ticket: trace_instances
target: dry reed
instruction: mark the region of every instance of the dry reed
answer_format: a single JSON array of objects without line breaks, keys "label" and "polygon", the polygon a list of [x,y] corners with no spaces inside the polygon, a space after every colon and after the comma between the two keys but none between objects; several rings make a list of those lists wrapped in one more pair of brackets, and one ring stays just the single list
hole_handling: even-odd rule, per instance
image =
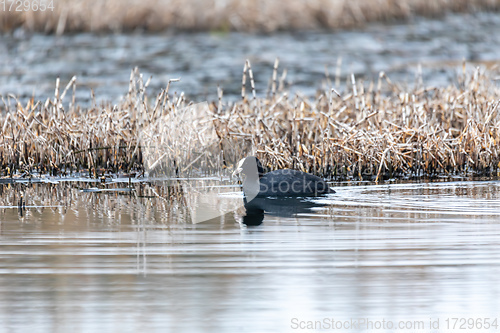
[{"label": "dry reed", "polygon": [[[499,10],[500,0],[349,0],[314,0],[310,1],[296,0],[241,0],[220,1],[180,0],[111,0],[93,1],[71,0],[54,0],[54,11],[28,11],[0,10],[0,29],[8,32],[20,26],[30,31],[37,31],[60,34],[67,31],[128,31],[138,29],[150,31],[157,31],[166,29],[201,30],[274,31],[278,30],[327,28],[331,29],[355,27],[369,22],[407,19],[415,15],[434,16],[453,11],[469,12],[479,10]],[[6,0],[6,6],[10,7],[10,2]]]},{"label": "dry reed", "polygon": [[[500,90],[485,71],[478,69],[471,74],[464,69],[458,78],[458,84],[440,88],[426,88],[419,86],[412,90],[404,91],[381,73],[378,81],[365,86],[352,75],[342,95],[334,89],[320,92],[315,98],[307,98],[298,94],[291,96],[281,87],[277,61],[272,76],[271,90],[265,98],[256,97],[250,63],[246,61],[241,101],[225,104],[222,98],[222,90],[219,91],[219,101],[209,104],[207,116],[213,122],[221,148],[224,152],[221,163],[231,169],[235,159],[251,153],[257,154],[269,169],[293,168],[309,172],[334,180],[353,179],[378,180],[390,178],[450,176],[498,176],[500,168]],[[3,177],[31,177],[36,174],[67,175],[83,171],[96,178],[108,174],[143,172],[143,150],[137,136],[160,117],[173,113],[189,104],[183,94],[171,96],[166,88],[151,102],[141,75],[135,69],[131,76],[129,93],[120,105],[95,106],[84,110],[64,101],[75,82],[71,81],[61,93],[58,81],[54,97],[44,102],[31,101],[24,107],[18,102],[11,108],[5,98],[0,117],[0,172]],[[250,82],[251,95],[247,96],[245,85],[247,78]]]}]

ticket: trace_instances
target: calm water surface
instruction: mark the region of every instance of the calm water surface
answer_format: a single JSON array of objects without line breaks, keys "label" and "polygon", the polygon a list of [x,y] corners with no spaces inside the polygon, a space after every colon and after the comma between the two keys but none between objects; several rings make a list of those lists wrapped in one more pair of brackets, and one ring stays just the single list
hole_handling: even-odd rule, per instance
[{"label": "calm water surface", "polygon": [[[453,182],[339,186],[336,194],[316,199],[297,215],[285,217],[280,209],[267,213],[261,225],[250,228],[241,223],[241,211],[202,223],[192,224],[181,198],[167,200],[155,196],[148,185],[135,184],[133,192],[82,192],[79,187],[88,185],[70,183],[23,185],[0,185],[0,332],[15,332],[295,332],[294,323],[333,318],[337,320],[368,318],[375,320],[406,321],[440,319],[440,329],[444,331],[446,317],[499,317],[500,311],[500,181]],[[20,212],[17,206],[21,190],[26,201],[26,210]]]}]

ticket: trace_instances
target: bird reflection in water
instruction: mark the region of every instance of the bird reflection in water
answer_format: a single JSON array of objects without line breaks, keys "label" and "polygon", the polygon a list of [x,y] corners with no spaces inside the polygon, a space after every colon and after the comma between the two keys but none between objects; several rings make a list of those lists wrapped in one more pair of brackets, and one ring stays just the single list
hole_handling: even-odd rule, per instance
[{"label": "bird reflection in water", "polygon": [[280,217],[290,218],[299,215],[297,214],[311,213],[313,208],[327,206],[323,204],[316,203],[307,198],[295,197],[269,197],[265,198],[255,198],[249,202],[244,198],[244,206],[246,211],[246,215],[242,217],[242,223],[248,226],[257,226],[262,224],[264,219],[265,214]]}]

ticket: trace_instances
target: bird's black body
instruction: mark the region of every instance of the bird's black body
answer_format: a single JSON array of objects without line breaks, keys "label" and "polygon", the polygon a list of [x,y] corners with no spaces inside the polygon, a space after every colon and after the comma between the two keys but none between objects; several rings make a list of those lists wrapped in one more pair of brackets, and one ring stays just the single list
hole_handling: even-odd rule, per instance
[{"label": "bird's black body", "polygon": [[[319,177],[299,171],[290,169],[285,169],[273,171],[266,174],[260,162],[256,157],[250,156],[239,162],[238,169],[234,172],[240,172],[246,176],[242,185],[246,196],[245,188],[254,188],[255,197],[302,197],[317,196],[330,193],[335,193],[324,180]],[[256,188],[258,183],[258,194]]]},{"label": "bird's black body", "polygon": [[260,183],[260,190],[258,196],[316,196],[334,192],[323,179],[316,176],[295,170],[289,169],[283,169],[270,172],[264,175],[259,179]]}]

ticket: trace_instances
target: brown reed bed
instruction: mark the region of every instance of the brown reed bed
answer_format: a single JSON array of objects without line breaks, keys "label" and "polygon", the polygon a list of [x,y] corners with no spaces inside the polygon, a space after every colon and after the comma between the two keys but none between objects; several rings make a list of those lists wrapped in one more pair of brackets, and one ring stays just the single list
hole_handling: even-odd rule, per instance
[{"label": "brown reed bed", "polygon": [[401,20],[407,19],[415,15],[432,16],[441,15],[451,11],[458,12],[468,12],[480,10],[499,10],[500,0],[348,0],[313,0],[309,1],[295,0],[231,0],[227,1],[173,0],[164,1],[152,0],[111,0],[93,1],[71,0],[53,0],[53,10],[42,11],[33,9],[16,11],[17,3],[10,9],[10,2],[6,0],[7,10],[0,10],[0,30],[7,31],[22,27],[30,31],[60,34],[64,32],[99,31],[126,31],[137,30],[156,31],[168,29],[199,30],[274,31],[278,30],[326,28],[330,29],[347,28],[361,26],[369,22]]},{"label": "brown reed bed", "polygon": [[[440,88],[418,86],[413,89],[403,89],[381,73],[377,82],[363,83],[350,76],[342,93],[340,88],[320,92],[312,99],[299,94],[291,95],[282,88],[283,75],[279,71],[277,60],[267,97],[256,97],[250,63],[246,61],[243,74],[242,100],[235,103],[224,103],[222,89],[218,101],[209,104],[205,117],[215,130],[220,156],[206,156],[207,164],[214,163],[231,170],[236,160],[248,154],[257,154],[269,169],[293,168],[313,173],[334,180],[357,179],[370,180],[448,176],[499,176],[500,168],[500,90],[485,70],[464,71],[457,78],[458,84]],[[152,145],[137,139],[152,128],[158,133],[167,131],[163,126],[151,126],[162,117],[174,115],[190,104],[182,94],[173,96],[168,93],[168,86],[153,99],[148,96],[142,76],[135,70],[131,74],[130,88],[126,98],[118,105],[93,106],[87,109],[77,107],[69,96],[74,89],[74,79],[62,90],[58,82],[54,97],[41,102],[30,101],[27,106],[15,101],[11,107],[4,97],[0,118],[0,176],[27,178],[45,174],[63,176],[83,172],[94,178],[119,174],[144,173],[144,150]],[[166,169],[179,168],[188,163],[189,159],[198,161],[203,151],[196,158],[179,153],[176,165],[165,165]],[[176,129],[169,129],[170,133],[182,138],[184,133],[171,133]]]}]

